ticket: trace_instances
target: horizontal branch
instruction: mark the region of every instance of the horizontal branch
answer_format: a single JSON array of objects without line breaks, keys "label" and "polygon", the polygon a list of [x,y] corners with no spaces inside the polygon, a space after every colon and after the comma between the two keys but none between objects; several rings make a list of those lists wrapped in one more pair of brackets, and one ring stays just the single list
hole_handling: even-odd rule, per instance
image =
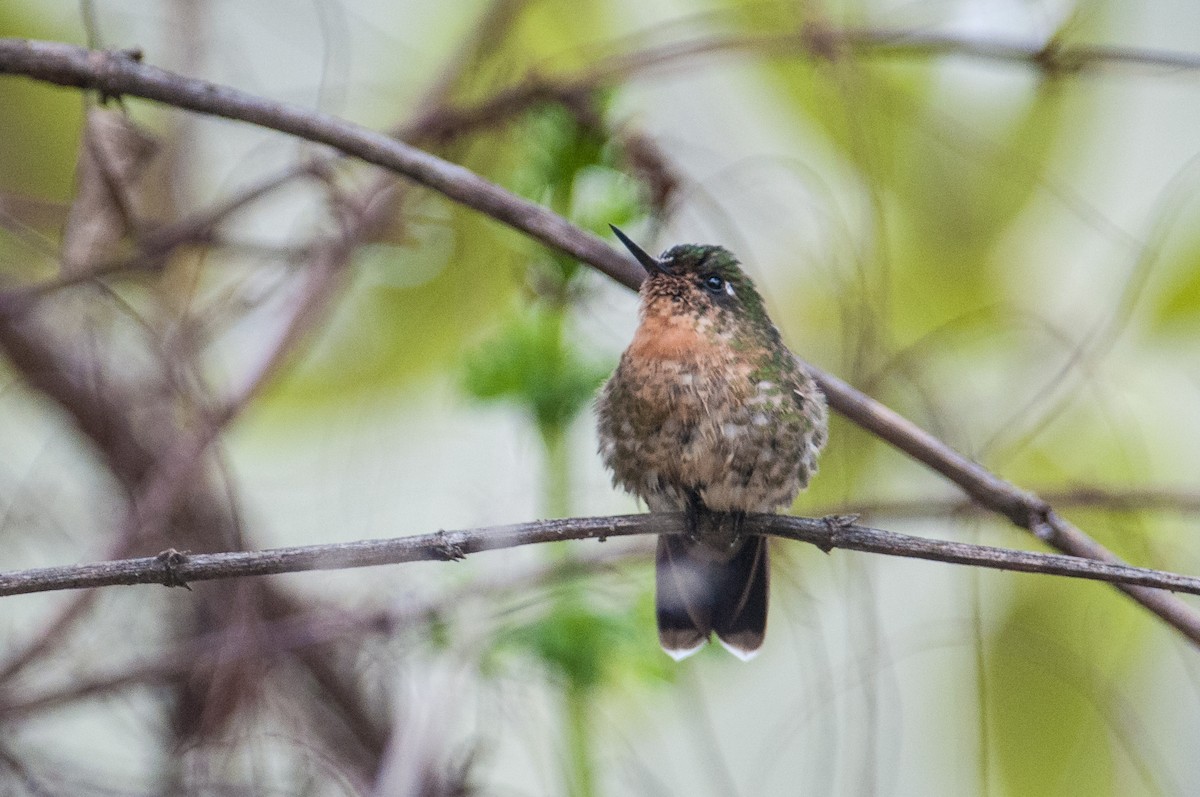
[{"label": "horizontal branch", "polygon": [[840,33],[834,30],[828,32],[818,29],[809,35],[817,44],[824,39],[839,40],[858,55],[884,57],[908,57],[927,58],[953,55],[991,61],[1010,62],[1035,66],[1048,72],[1075,72],[1096,66],[1119,67],[1133,66],[1185,71],[1200,71],[1200,56],[1195,53],[1109,45],[1068,44],[1056,38],[1040,44],[914,31],[879,29],[853,29]]},{"label": "horizontal branch", "polygon": [[121,690],[174,680],[192,673],[199,662],[216,662],[229,667],[243,661],[269,661],[281,654],[339,642],[360,645],[367,634],[391,636],[412,625],[441,618],[447,610],[456,609],[471,601],[493,604],[500,595],[607,568],[653,555],[651,546],[630,545],[619,548],[612,546],[594,546],[567,559],[542,560],[489,571],[466,582],[401,601],[385,600],[376,605],[348,609],[327,607],[274,619],[265,619],[250,630],[244,625],[227,626],[178,641],[173,647],[141,663],[127,663],[107,672],[69,678],[64,684],[38,692],[23,691],[20,696],[0,689],[0,721],[70,704],[76,701],[112,694]]},{"label": "horizontal branch", "polygon": [[[59,590],[142,584],[185,586],[190,582],[319,570],[330,570],[420,561],[454,561],[473,553],[555,541],[593,539],[652,534],[683,534],[683,514],[642,514],[636,515],[550,520],[386,539],[268,549],[263,551],[190,554],[170,550],[151,557],[0,573],[0,596]],[[1200,594],[1200,578],[1174,573],[1066,555],[1034,552],[924,538],[855,525],[844,518],[809,518],[775,515],[754,515],[747,518],[745,532],[806,542],[825,550],[843,549],[1012,571],[1057,575],[1196,594]]]},{"label": "horizontal branch", "polygon": [[[1056,507],[1083,511],[1092,510],[1113,513],[1169,513],[1185,515],[1200,514],[1200,491],[1153,487],[1111,488],[1082,486],[1073,488],[1051,489],[1037,493],[1046,501]],[[829,514],[855,513],[866,518],[913,518],[922,519],[991,513],[987,507],[968,499],[958,497],[925,495],[902,498],[860,501],[827,505],[809,510],[819,512],[824,509]]]}]

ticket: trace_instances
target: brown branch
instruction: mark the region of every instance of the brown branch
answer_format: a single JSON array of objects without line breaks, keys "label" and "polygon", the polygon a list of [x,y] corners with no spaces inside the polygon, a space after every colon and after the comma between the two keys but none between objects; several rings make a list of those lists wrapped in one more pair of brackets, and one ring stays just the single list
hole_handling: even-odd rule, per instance
[{"label": "brown branch", "polygon": [[[218,227],[236,212],[300,177],[316,175],[320,164],[297,166],[245,189],[215,206],[190,218],[140,232],[133,253],[100,262],[87,269],[66,275],[60,275],[47,282],[7,289],[0,294],[0,300],[15,308],[59,290],[125,272],[147,272],[160,268],[176,250],[187,245],[214,245],[221,244],[217,234]],[[306,252],[292,252],[293,257]]]},{"label": "brown branch", "polygon": [[567,102],[585,93],[665,67],[710,55],[735,53],[830,60],[841,57],[927,60],[954,56],[1034,68],[1049,74],[1076,74],[1100,67],[1142,67],[1183,71],[1200,71],[1200,55],[1193,53],[1099,45],[1070,45],[1056,39],[1038,43],[984,39],[890,28],[831,28],[811,26],[798,31],[757,34],[726,34],[675,41],[605,58],[577,74],[553,78],[535,74],[496,93],[478,105],[464,108],[438,108],[409,127],[410,133],[433,137],[467,127],[484,125],[546,100]]},{"label": "brown branch", "polygon": [[[109,96],[132,95],[203,113],[249,122],[330,146],[406,176],[462,204],[523,231],[544,244],[580,259],[632,288],[644,277],[640,268],[598,238],[579,229],[552,212],[511,193],[465,169],[386,136],[319,112],[267,100],[230,88],[188,78],[146,65],[126,53],[95,52],[63,44],[0,39],[0,74],[20,74],[57,84],[93,89]],[[1007,482],[957,452],[921,428],[831,374],[811,368],[834,410],[951,480],[977,502],[1005,516],[1064,553],[1120,565],[1116,556],[1056,513],[1046,501]],[[1196,643],[1200,645],[1200,614],[1174,596],[1140,586],[1134,581],[1117,586]]]},{"label": "brown branch", "polygon": [[844,28],[810,25],[801,29],[775,33],[737,33],[692,38],[651,47],[609,58],[588,71],[592,80],[608,82],[703,56],[734,52],[771,56],[798,56],[829,60],[844,57],[924,60],[954,56],[1034,68],[1049,74],[1075,74],[1099,67],[1138,67],[1182,71],[1200,71],[1200,55],[1194,53],[1107,45],[1072,45],[1055,38],[1040,42],[989,39],[893,28]]},{"label": "brown branch", "polygon": [[[1080,486],[1071,488],[1047,490],[1037,493],[1047,502],[1060,508],[1123,513],[1153,513],[1200,514],[1200,492],[1152,487],[1119,488],[1105,488],[1093,486]],[[852,512],[868,518],[922,518],[949,517],[990,512],[987,508],[970,500],[948,496],[926,496],[907,498],[878,500],[828,506],[826,514],[842,514]],[[820,509],[808,508],[819,515]]]},{"label": "brown branch", "polygon": [[[1070,555],[1121,565],[1121,560],[1077,527],[1057,514],[1045,500],[1000,478],[885,406],[858,391],[833,375],[812,369],[831,406],[852,421],[954,482],[978,503],[1009,518],[1014,524],[1027,529],[1056,549]],[[1200,613],[1174,596],[1134,585],[1136,581],[1115,585],[1179,630],[1195,643],[1200,644]]]},{"label": "brown branch", "polygon": [[[0,573],[0,596],[59,590],[142,584],[184,586],[192,582],[307,571],[340,569],[419,561],[454,561],[479,552],[548,542],[684,532],[682,514],[643,514],[620,516],[551,520],[386,539],[195,555],[170,550],[151,557]],[[841,518],[808,518],[774,515],[754,515],[747,518],[745,532],[812,543],[827,552],[836,548],[1004,570],[1065,576],[1110,582],[1122,586],[1200,594],[1200,577],[1191,576],[1087,558],[928,539],[860,526]]]},{"label": "brown branch", "polygon": [[464,168],[382,134],[317,111],[258,97],[240,90],[178,75],[143,63],[126,52],[100,52],[54,42],[0,39],[0,74],[19,74],[55,84],[96,90],[103,96],[135,96],[198,112],[259,125],[314,142],[323,143],[400,174],[524,232],[548,246],[592,264],[624,283],[636,283],[643,277],[642,269],[594,235],[578,228],[547,209],[514,194]]},{"label": "brown branch", "polygon": [[32,695],[0,692],[0,721],[126,690],[169,682],[192,673],[197,661],[214,659],[218,655],[270,660],[288,653],[340,643],[359,646],[366,635],[392,636],[400,630],[422,622],[439,621],[449,610],[456,610],[473,601],[493,605],[498,596],[516,590],[527,590],[543,583],[586,574],[653,556],[652,542],[645,546],[595,547],[566,559],[499,570],[437,594],[432,593],[402,602],[387,601],[385,606],[356,609],[325,609],[294,613],[280,619],[266,621],[256,634],[247,634],[245,627],[229,627],[178,642],[175,648],[144,662],[127,662],[104,672],[85,675],[75,673],[63,683]]},{"label": "brown branch", "polygon": [[[1200,55],[1192,53],[1107,45],[1070,45],[1053,38],[1043,44],[997,40],[983,40],[946,34],[881,29],[859,29],[831,33],[834,40],[841,39],[857,55],[928,58],[955,55],[983,60],[1007,62],[1036,67],[1048,72],[1075,72],[1096,67],[1125,67],[1134,66],[1186,71],[1200,71]],[[822,33],[810,34],[810,39],[821,39]]]},{"label": "brown branch", "polygon": [[[1188,53],[1098,45],[1066,45],[1054,39],[1044,44],[964,38],[951,35],[883,28],[840,29],[811,27],[798,32],[723,35],[669,43],[607,58],[576,74],[550,78],[535,73],[475,105],[457,107],[438,101],[414,120],[390,130],[389,135],[410,143],[451,140],[481,128],[497,125],[544,101],[577,106],[590,93],[621,80],[652,72],[653,68],[718,53],[739,52],[831,59],[841,53],[866,58],[905,58],[926,59],[957,56],[1036,67],[1048,73],[1076,73],[1099,66],[1140,66],[1191,71],[1200,70],[1200,56]],[[81,282],[126,271],[154,268],[179,244],[212,244],[214,227],[235,210],[297,178],[323,170],[344,156],[335,156],[297,165],[246,189],[221,206],[198,217],[147,232],[133,255],[101,264],[89,272],[56,279],[50,283],[10,290],[5,297],[9,300],[27,298]],[[494,14],[502,17],[512,12],[508,2],[497,2]],[[454,78],[453,72],[436,85],[434,95]],[[633,140],[632,146],[645,145],[643,141]],[[492,32],[485,24],[479,30]]]}]

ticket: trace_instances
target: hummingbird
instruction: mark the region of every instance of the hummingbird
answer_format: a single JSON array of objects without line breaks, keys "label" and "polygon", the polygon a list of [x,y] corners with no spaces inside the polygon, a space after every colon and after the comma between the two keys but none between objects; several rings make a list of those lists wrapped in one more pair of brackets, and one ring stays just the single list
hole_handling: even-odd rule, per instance
[{"label": "hummingbird", "polygon": [[817,457],[828,436],[825,398],[802,362],[786,348],[753,283],[732,253],[718,245],[678,245],[653,258],[613,225],[613,232],[649,274],[640,287],[640,321],[632,340],[596,403],[600,454],[616,485],[644,500],[651,512],[685,512],[686,534],[658,536],[656,558],[656,614],[660,646],[677,661],[703,648],[713,632],[726,649],[745,661],[756,655],[764,640],[768,605],[769,568],[766,538],[741,534],[746,513],[773,512],[790,505],[817,469]]}]

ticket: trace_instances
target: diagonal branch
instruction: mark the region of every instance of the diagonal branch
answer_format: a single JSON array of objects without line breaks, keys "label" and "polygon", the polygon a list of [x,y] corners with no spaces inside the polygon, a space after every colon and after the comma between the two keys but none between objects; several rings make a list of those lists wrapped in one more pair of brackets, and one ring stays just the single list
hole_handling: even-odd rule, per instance
[{"label": "diagonal branch", "polygon": [[[143,64],[134,53],[92,51],[60,43],[0,39],[0,74],[18,74],[61,85],[98,90],[104,96],[136,96],[211,115],[248,122],[335,147],[341,151],[403,175],[454,200],[520,230],[548,246],[573,256],[633,288],[643,276],[640,268],[597,237],[578,228],[547,209],[511,193],[464,168],[389,137],[323,113],[265,99],[227,87],[193,79]],[[978,503],[1006,517],[1064,553],[1119,565],[1117,557],[1078,528],[1055,513],[1046,501],[1006,482],[893,411],[829,373],[810,368],[836,411],[954,482]],[[1180,631],[1196,644],[1200,644],[1200,613],[1172,595],[1123,582],[1117,587]]]},{"label": "diagonal branch", "polygon": [[0,39],[0,74],[19,74],[56,84],[96,90],[103,96],[135,96],[198,112],[259,125],[314,142],[323,143],[378,166],[403,175],[450,198],[524,232],[548,246],[592,264],[625,284],[636,284],[642,277],[641,269],[592,234],[578,228],[551,211],[514,194],[464,168],[380,133],[314,110],[263,98],[236,89],[186,77],[142,63],[136,53],[95,51],[56,42]]},{"label": "diagonal branch", "polygon": [[[1122,564],[1118,557],[1080,529],[1056,513],[1045,500],[1002,479],[955,450],[902,416],[832,375],[812,369],[831,406],[849,419],[955,483],[978,503],[1009,518],[1015,525],[1025,528],[1056,549],[1070,555],[1115,564]],[[1118,588],[1177,628],[1195,643],[1200,644],[1200,615],[1190,606],[1172,595],[1128,583],[1116,583]]]},{"label": "diagonal branch", "polygon": [[[318,570],[331,570],[420,561],[457,561],[472,553],[564,540],[599,539],[650,534],[676,534],[685,532],[682,514],[647,514],[550,520],[385,539],[194,555],[169,550],[152,557],[0,573],[0,597],[34,592],[122,585],[151,584],[185,587],[192,582]],[[924,538],[855,525],[848,517],[808,518],[767,514],[748,516],[745,532],[811,543],[828,552],[837,548],[1003,570],[1074,577],[1109,582],[1119,586],[1200,594],[1200,577],[1191,576],[1080,557],[1026,551]]]}]

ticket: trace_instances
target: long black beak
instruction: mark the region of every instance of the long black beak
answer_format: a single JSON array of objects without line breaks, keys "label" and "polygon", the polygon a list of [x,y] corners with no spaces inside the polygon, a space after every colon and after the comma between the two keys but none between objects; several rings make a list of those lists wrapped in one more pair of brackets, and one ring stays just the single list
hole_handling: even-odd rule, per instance
[{"label": "long black beak", "polygon": [[651,274],[659,273],[664,274],[671,274],[670,270],[664,266],[661,261],[646,252],[614,225],[610,224],[611,228],[617,237],[632,254],[639,263]]}]

